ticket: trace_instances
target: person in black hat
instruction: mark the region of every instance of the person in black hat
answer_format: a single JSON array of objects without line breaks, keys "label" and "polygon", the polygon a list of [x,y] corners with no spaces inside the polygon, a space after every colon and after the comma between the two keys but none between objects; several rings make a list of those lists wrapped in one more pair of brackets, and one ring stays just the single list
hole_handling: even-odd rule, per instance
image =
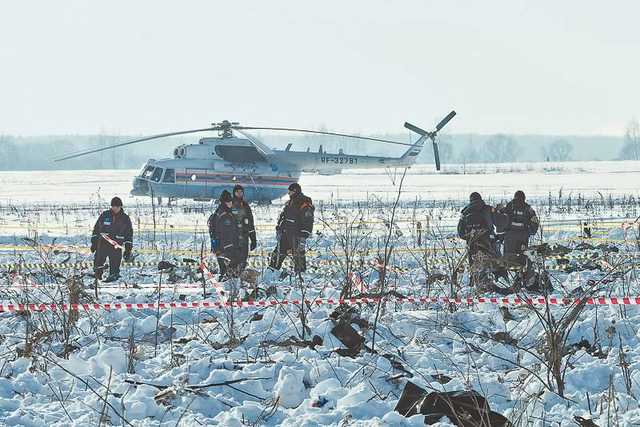
[{"label": "person in black hat", "polygon": [[91,252],[95,253],[94,260],[94,267],[95,277],[100,281],[105,267],[105,262],[108,257],[109,261],[109,275],[104,282],[112,282],[116,280],[120,277],[120,268],[122,257],[127,261],[131,260],[133,241],[133,230],[131,221],[128,215],[124,212],[122,200],[118,197],[114,197],[111,201],[111,209],[102,212],[94,226],[91,241]]},{"label": "person in black hat", "polygon": [[487,259],[496,259],[497,253],[495,239],[495,209],[485,203],[479,193],[475,192],[470,194],[470,202],[461,212],[461,216],[457,228],[458,236],[466,241],[467,245],[471,274],[471,284],[476,286],[488,280],[488,276]]},{"label": "person in black hat", "polygon": [[[256,234],[254,224],[254,220],[251,208],[248,203],[244,200],[244,189],[242,185],[236,184],[233,189],[232,212],[235,218],[239,233],[239,267],[242,271],[246,268],[248,255],[249,250],[254,251],[257,246]],[[249,239],[251,242],[249,246]]]},{"label": "person in black hat", "polygon": [[220,205],[209,221],[209,229],[212,240],[212,248],[216,255],[218,261],[221,280],[228,277],[236,277],[238,273],[239,261],[239,230],[232,212],[232,205],[233,199],[230,193],[226,189],[221,193],[220,200]]},{"label": "person in black hat", "polygon": [[513,200],[508,203],[504,208],[500,209],[501,213],[508,215],[507,227],[505,228],[504,251],[504,255],[521,255],[528,246],[529,238],[537,233],[539,226],[539,221],[535,211],[526,201],[525,194],[523,191],[519,190],[515,192]]},{"label": "person in black hat", "polygon": [[269,268],[272,270],[279,270],[289,251],[292,252],[294,263],[294,271],[298,274],[306,271],[306,241],[311,235],[313,230],[314,216],[314,207],[311,198],[303,194],[299,183],[292,183],[288,188],[289,200],[285,205],[279,217],[276,228],[277,244],[271,255]]}]

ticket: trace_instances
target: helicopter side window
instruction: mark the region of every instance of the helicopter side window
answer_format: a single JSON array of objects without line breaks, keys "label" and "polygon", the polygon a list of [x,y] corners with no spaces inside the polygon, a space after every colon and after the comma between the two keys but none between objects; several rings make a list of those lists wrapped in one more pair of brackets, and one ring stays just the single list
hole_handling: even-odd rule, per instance
[{"label": "helicopter side window", "polygon": [[175,181],[175,170],[173,169],[166,169],[163,179],[163,182],[166,183],[174,183]]},{"label": "helicopter side window", "polygon": [[155,167],[151,166],[147,166],[143,173],[142,172],[142,177],[148,179],[151,177],[155,169]]},{"label": "helicopter side window", "polygon": [[151,177],[151,181],[152,180],[159,183],[162,176],[163,170],[162,168],[156,168]]}]

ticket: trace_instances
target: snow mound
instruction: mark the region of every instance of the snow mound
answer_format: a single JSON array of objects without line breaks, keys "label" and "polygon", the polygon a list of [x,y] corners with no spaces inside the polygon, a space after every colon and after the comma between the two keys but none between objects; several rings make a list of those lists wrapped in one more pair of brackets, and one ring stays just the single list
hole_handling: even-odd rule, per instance
[{"label": "snow mound", "polygon": [[274,388],[274,395],[278,400],[280,405],[286,408],[296,408],[303,402],[306,396],[306,392],[303,380],[304,378],[304,371],[284,366],[280,371],[278,379]]}]

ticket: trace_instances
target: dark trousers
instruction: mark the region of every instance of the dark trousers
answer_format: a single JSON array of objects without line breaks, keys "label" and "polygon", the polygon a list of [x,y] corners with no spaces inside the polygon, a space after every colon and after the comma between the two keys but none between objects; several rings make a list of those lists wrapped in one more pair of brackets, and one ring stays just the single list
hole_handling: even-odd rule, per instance
[{"label": "dark trousers", "polygon": [[277,246],[271,254],[270,263],[270,267],[274,269],[280,269],[285,259],[290,252],[294,262],[294,271],[298,273],[306,271],[306,257],[304,244],[302,242],[297,236],[284,233],[280,236]]},{"label": "dark trousers", "polygon": [[523,232],[507,232],[505,236],[505,255],[517,256],[516,257],[523,268],[515,275],[515,283],[520,286],[524,284],[526,286],[527,282],[533,277],[534,273],[532,266],[527,257],[522,254],[527,249],[529,241],[529,237],[527,233]]},{"label": "dark trousers", "polygon": [[479,253],[484,257],[495,258],[498,254],[495,241],[492,239],[484,236],[470,241],[472,242],[467,242],[469,262],[472,263],[474,262],[474,258],[477,258]]},{"label": "dark trousers", "polygon": [[241,270],[245,269],[247,265],[248,256],[249,252],[249,241],[248,236],[241,236],[239,240],[239,244],[238,265]]},{"label": "dark trousers", "polygon": [[230,248],[222,253],[217,255],[217,259],[219,267],[219,271],[220,275],[224,276],[233,277],[237,277],[239,273],[240,269],[240,262],[239,252],[238,248]]},{"label": "dark trousers", "polygon": [[493,264],[499,253],[494,239],[484,236],[479,237],[468,243],[468,255],[470,274],[470,284],[473,286],[481,286],[490,282],[490,273],[497,277],[507,277],[506,270],[500,268],[496,269]]},{"label": "dark trousers", "polygon": [[509,255],[522,254],[526,249],[528,245],[529,236],[525,233],[515,232],[506,232],[504,240],[504,254]]},{"label": "dark trousers", "polygon": [[109,258],[109,275],[119,275],[122,256],[122,250],[114,247],[103,239],[99,240],[97,249],[94,256],[94,271],[97,278],[101,280],[105,265],[105,261]]}]

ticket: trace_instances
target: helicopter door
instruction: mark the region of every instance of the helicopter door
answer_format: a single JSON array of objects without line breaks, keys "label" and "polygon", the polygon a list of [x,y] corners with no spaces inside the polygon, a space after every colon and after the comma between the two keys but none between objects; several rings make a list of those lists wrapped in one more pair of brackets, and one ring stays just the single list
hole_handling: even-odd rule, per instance
[{"label": "helicopter door", "polygon": [[190,197],[194,197],[201,198],[206,197],[208,193],[208,178],[206,169],[185,169],[187,177],[186,182],[187,191]]}]

